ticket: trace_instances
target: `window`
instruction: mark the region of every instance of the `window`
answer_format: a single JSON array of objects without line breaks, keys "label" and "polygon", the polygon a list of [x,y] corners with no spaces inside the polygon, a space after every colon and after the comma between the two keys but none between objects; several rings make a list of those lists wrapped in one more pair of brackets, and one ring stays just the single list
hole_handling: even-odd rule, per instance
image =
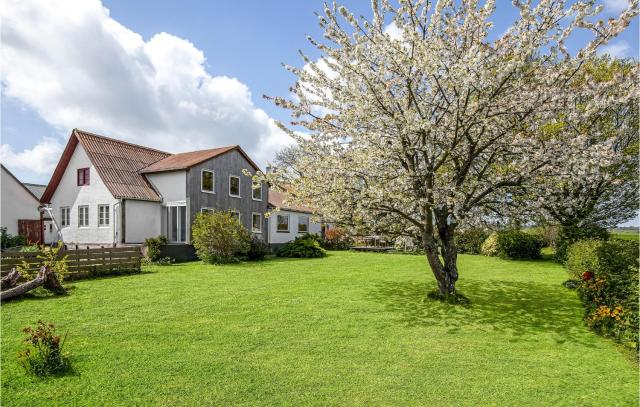
[{"label": "window", "polygon": [[173,243],[182,243],[186,242],[186,230],[187,226],[186,217],[186,206],[167,206],[167,232],[169,241]]},{"label": "window", "polygon": [[240,216],[240,212],[236,210],[230,210],[229,212],[231,213],[232,217],[240,221],[241,217]]},{"label": "window", "polygon": [[298,216],[298,233],[308,233],[309,229],[309,217],[307,216]]},{"label": "window", "polygon": [[229,195],[235,197],[240,197],[240,177],[231,175],[230,177],[229,175]]},{"label": "window", "polygon": [[89,206],[78,206],[78,227],[88,227],[89,225]]},{"label": "window", "polygon": [[204,168],[201,172],[201,190],[202,192],[211,193],[215,193],[214,188],[215,185],[214,180],[214,172],[210,170],[204,170]]},{"label": "window", "polygon": [[61,207],[60,210],[60,217],[61,227],[66,227],[70,226],[70,207]]},{"label": "window", "polygon": [[254,182],[252,192],[252,196],[253,200],[260,201],[262,200],[262,183],[255,184]]},{"label": "window", "polygon": [[252,231],[255,233],[261,233],[262,221],[262,215],[259,213],[253,213],[252,216]]},{"label": "window", "polygon": [[89,185],[90,176],[89,175],[89,168],[82,168],[77,170],[77,185],[80,186]]},{"label": "window", "polygon": [[213,214],[215,210],[212,208],[204,207],[202,208],[201,209],[201,213],[209,214]]},{"label": "window", "polygon": [[110,222],[110,220],[109,205],[98,205],[98,226],[100,227],[104,227],[109,226]]},{"label": "window", "polygon": [[277,224],[276,228],[277,232],[289,232],[289,215],[277,215]]}]

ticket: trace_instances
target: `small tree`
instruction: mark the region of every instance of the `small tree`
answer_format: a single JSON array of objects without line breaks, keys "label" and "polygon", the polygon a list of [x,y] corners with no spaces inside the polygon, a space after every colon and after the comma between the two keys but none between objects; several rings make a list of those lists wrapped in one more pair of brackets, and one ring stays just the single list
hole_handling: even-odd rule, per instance
[{"label": "small tree", "polygon": [[[305,68],[286,67],[298,77],[290,99],[274,98],[276,104],[292,111],[292,128],[280,124],[297,142],[300,148],[287,156],[291,168],[278,169],[264,177],[275,186],[286,187],[290,203],[320,208],[325,217],[341,225],[364,225],[375,233],[419,237],[442,295],[454,295],[458,275],[455,236],[457,229],[478,219],[500,216],[515,206],[528,203],[519,197],[542,177],[553,176],[558,163],[569,158],[596,166],[607,161],[608,154],[579,138],[545,137],[541,128],[566,113],[572,122],[580,111],[596,112],[605,108],[615,93],[621,103],[632,96],[637,72],[592,86],[591,73],[585,70],[585,63],[595,57],[597,49],[624,30],[639,10],[636,0],[619,17],[607,21],[593,21],[602,9],[592,2],[544,1],[513,1],[521,17],[494,41],[490,40],[495,1],[462,0],[458,1],[399,0],[395,3],[372,0],[373,19],[357,18],[344,7],[326,5],[319,20],[326,42],[309,39],[323,55],[315,62],[304,56]],[[565,41],[579,28],[591,31],[592,40],[571,55],[566,48]],[[584,84],[578,87],[573,80],[579,73],[585,76]],[[300,127],[307,129],[307,134],[299,134]]]},{"label": "small tree", "polygon": [[251,237],[249,233],[230,212],[217,211],[213,213],[203,213],[197,214],[192,226],[192,243],[196,250],[198,257],[203,261],[209,263],[225,263],[237,261],[236,254],[248,250]]}]

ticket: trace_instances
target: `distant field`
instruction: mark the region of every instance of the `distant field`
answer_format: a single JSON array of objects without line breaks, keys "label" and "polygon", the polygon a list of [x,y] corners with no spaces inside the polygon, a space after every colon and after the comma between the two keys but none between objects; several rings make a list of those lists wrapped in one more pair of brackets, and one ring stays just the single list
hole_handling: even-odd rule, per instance
[{"label": "distant field", "polygon": [[638,232],[634,231],[616,231],[611,233],[611,236],[614,238],[626,240],[639,241],[639,236]]}]

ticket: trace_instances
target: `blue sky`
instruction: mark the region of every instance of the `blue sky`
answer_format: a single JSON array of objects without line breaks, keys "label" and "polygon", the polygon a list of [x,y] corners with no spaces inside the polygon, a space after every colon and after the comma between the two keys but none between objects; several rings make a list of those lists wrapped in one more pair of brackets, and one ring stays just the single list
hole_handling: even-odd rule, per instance
[{"label": "blue sky", "polygon": [[[264,163],[287,141],[272,135],[276,131],[267,123],[270,118],[287,121],[287,114],[262,98],[263,94],[286,96],[294,78],[281,66],[282,62],[300,66],[299,48],[313,57],[319,56],[305,40],[305,34],[322,37],[314,12],[322,9],[322,2],[313,0],[243,1],[154,1],[104,0],[102,5],[109,10],[109,15],[102,15],[98,7],[91,8],[88,1],[63,1],[49,9],[51,2],[17,1],[24,10],[13,13],[3,23],[3,44],[12,44],[4,59],[26,66],[3,67],[2,108],[2,161],[23,181],[46,183],[70,130],[74,127],[85,128],[111,136],[175,151],[239,143]],[[174,83],[165,78],[160,83],[174,91],[168,96],[156,90],[150,94],[148,88],[158,87],[156,81],[136,89],[150,57],[155,68],[165,66],[169,74],[174,70],[189,71],[185,80],[201,77],[204,85],[217,89],[206,95],[181,94],[181,82]],[[245,116],[218,110],[204,112],[206,117],[215,117],[210,137],[206,136],[207,123],[202,114],[190,112],[189,120],[202,121],[202,128],[194,129],[191,123],[171,123],[162,129],[138,123],[156,117],[165,118],[178,109],[198,109],[198,103],[207,106],[228,102],[226,93],[234,95],[229,107],[245,113]],[[610,44],[610,50],[617,55],[638,57],[638,21],[637,17],[628,30]],[[517,14],[509,1],[500,1],[494,21],[496,34],[502,33]],[[343,1],[351,11],[370,16],[369,1]],[[624,0],[607,0],[605,15],[619,9]],[[126,58],[133,58],[142,67],[137,71],[123,70],[122,65],[132,65]],[[205,59],[204,72],[198,72],[198,50]],[[180,66],[171,59],[193,61],[189,66]],[[195,101],[195,106],[184,107],[184,100]],[[143,106],[152,98],[158,105]],[[250,132],[260,133],[260,137],[247,136]],[[144,47],[150,42],[157,43],[157,47]],[[95,30],[97,25],[105,25],[103,30]],[[139,33],[140,39],[128,37]],[[578,35],[572,43],[580,43]],[[60,83],[57,91],[52,83]],[[159,100],[165,97],[176,100]],[[140,55],[142,47],[146,55]]]}]

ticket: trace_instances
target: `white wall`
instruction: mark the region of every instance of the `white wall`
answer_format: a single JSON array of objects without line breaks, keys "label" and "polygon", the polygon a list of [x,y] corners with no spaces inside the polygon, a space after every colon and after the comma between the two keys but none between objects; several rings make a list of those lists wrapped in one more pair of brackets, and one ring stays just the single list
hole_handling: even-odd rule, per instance
[{"label": "white wall", "polygon": [[163,203],[181,201],[186,201],[186,171],[180,170],[181,171],[161,172],[162,173],[145,174],[146,177],[158,192],[163,199]]},{"label": "white wall", "polygon": [[40,220],[40,215],[38,209],[40,203],[30,194],[2,167],[2,171],[0,175],[0,226],[6,227],[7,233],[14,235],[18,235],[18,220],[23,219]]},{"label": "white wall", "polygon": [[161,234],[161,204],[156,202],[133,200],[126,200],[124,205],[125,209],[125,239],[126,243],[143,243],[146,238],[155,237]]},{"label": "white wall", "polygon": [[[272,212],[268,219],[269,239],[269,244],[282,244],[293,240],[298,236],[302,236],[304,233],[298,233],[298,216],[309,216],[309,233],[314,234],[321,234],[321,224],[317,222],[313,222],[309,214],[283,210],[276,212]],[[289,215],[289,233],[277,232],[277,215]]]},{"label": "white wall", "polygon": [[[57,222],[61,227],[60,208],[66,206],[71,207],[70,220],[70,226],[62,228],[64,242],[74,244],[112,244],[114,240],[114,228],[116,224],[116,216],[114,205],[118,202],[109,191],[100,178],[95,168],[91,163],[82,146],[78,144],[55,192],[51,199],[52,213]],[[110,204],[110,223],[108,227],[98,227],[98,205]],[[78,228],[78,205],[89,205],[89,227]],[[90,167],[90,185],[77,186],[77,169]]]}]

